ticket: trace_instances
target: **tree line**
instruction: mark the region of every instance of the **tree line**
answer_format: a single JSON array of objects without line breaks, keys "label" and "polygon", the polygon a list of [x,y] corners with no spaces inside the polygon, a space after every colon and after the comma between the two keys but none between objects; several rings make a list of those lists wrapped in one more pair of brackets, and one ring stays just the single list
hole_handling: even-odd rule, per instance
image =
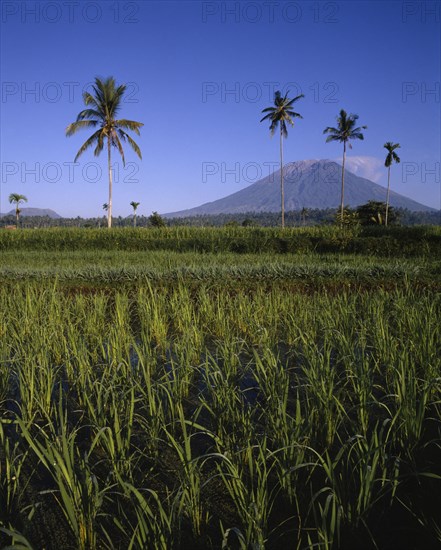
[{"label": "tree line", "polygon": [[[180,218],[166,218],[160,215],[154,211],[150,216],[136,215],[136,226],[141,228],[175,226],[221,227],[228,224],[240,226],[273,227],[280,225],[280,213],[274,212],[262,212],[230,213],[191,216]],[[68,227],[98,228],[107,226],[107,220],[106,216],[87,218],[82,217],[68,218],[51,218],[47,216],[27,216],[20,219],[20,226],[24,228]],[[345,225],[384,225],[386,206],[384,202],[369,201],[365,204],[353,209],[345,208],[343,220]],[[316,225],[330,225],[336,222],[336,213],[335,208],[320,209],[310,209],[304,208],[301,210],[285,212],[285,226],[290,227],[300,227]],[[441,211],[411,211],[407,209],[389,207],[389,225],[400,225],[404,226],[421,225],[441,225]],[[119,216],[112,218],[112,225],[116,227],[129,227],[134,226],[134,215],[126,217]],[[0,216],[0,227],[12,226],[16,220],[14,214]]]}]

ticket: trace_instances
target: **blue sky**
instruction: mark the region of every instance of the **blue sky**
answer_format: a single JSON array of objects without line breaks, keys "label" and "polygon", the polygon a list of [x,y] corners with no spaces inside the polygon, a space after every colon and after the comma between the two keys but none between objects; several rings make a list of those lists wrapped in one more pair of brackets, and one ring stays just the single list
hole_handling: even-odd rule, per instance
[{"label": "blue sky", "polygon": [[359,125],[367,125],[364,142],[357,141],[347,155],[354,172],[386,185],[383,144],[387,141],[400,142],[401,164],[392,168],[392,189],[435,208],[441,208],[440,157],[441,3],[437,1],[298,1],[187,2],[50,0],[30,1],[1,0],[1,212],[11,209],[6,199],[12,191],[28,196],[28,206],[52,208],[64,216],[102,216],[102,204],[107,201],[106,155],[95,158],[91,149],[72,165],[77,150],[90,134],[86,131],[66,139],[65,129],[83,107],[82,89],[88,89],[95,76],[114,76],[117,82],[128,86],[120,116],[145,123],[137,141],[143,153],[142,162],[127,148],[125,169],[116,151],[112,154],[115,165],[114,215],[130,215],[130,201],[140,201],[139,213],[149,215],[153,210],[164,213],[188,208],[226,196],[264,177],[278,161],[278,139],[270,137],[267,122],[260,123],[262,109],[272,104],[275,90],[289,91],[290,96],[306,94],[294,105],[303,118],[296,121],[285,144],[285,162],[314,158],[341,159],[341,144],[325,144],[324,127],[334,126],[339,109],[359,114]]}]

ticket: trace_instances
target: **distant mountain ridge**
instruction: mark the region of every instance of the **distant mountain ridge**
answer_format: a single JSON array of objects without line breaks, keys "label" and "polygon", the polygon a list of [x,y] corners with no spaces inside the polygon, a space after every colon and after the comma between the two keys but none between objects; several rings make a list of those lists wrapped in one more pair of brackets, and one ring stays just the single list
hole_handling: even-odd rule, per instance
[{"label": "distant mountain ridge", "polygon": [[[20,208],[20,217],[42,216],[43,217],[47,216],[53,219],[61,218],[61,216],[52,209],[32,208]],[[8,216],[10,215],[15,216],[15,208],[4,214],[0,214],[0,216]]]},{"label": "distant mountain ridge", "polygon": [[[283,167],[285,199],[285,211],[299,210],[304,207],[314,209],[336,208],[340,205],[341,191],[341,165],[333,161],[325,159],[310,159],[287,164]],[[167,217],[182,217],[198,215],[256,212],[280,212],[280,169],[239,191],[220,199],[186,210],[164,214]],[[345,190],[344,201],[346,206],[355,207],[366,203],[370,200],[386,202],[386,188],[367,179],[356,175],[345,168]],[[434,211],[435,209],[420,203],[391,190],[390,195],[390,203],[392,207],[405,208],[412,211]]]}]

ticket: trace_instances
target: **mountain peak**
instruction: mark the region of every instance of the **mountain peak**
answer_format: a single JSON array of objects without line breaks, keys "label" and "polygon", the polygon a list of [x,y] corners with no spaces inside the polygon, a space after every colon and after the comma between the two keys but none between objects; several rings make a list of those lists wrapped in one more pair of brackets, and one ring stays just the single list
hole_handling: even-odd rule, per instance
[{"label": "mountain peak", "polygon": [[[283,171],[285,198],[285,210],[300,210],[304,207],[315,209],[337,208],[340,204],[341,182],[341,164],[329,159],[307,159],[284,164]],[[169,217],[183,217],[196,215],[256,212],[280,212],[280,169],[245,188],[224,198],[187,210],[166,214]],[[359,176],[345,169],[345,205],[355,207],[366,203],[371,200],[386,202],[386,188]],[[395,207],[407,208],[412,211],[429,211],[433,209],[397,193],[391,190],[390,197],[390,204]]]}]

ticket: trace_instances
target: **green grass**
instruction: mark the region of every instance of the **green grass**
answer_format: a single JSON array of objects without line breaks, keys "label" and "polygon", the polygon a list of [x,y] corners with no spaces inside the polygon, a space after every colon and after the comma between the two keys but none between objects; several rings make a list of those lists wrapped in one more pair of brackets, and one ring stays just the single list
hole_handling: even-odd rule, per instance
[{"label": "green grass", "polygon": [[362,287],[384,285],[404,286],[411,281],[416,284],[438,288],[441,284],[441,261],[434,258],[391,258],[387,260],[373,256],[341,254],[319,254],[315,253],[275,255],[268,253],[255,254],[182,252],[164,251],[134,251],[105,250],[91,251],[86,249],[79,251],[4,251],[0,258],[0,278],[4,283],[18,280],[29,281],[57,280],[60,284],[82,286],[121,286],[147,284],[173,285],[183,280],[192,286],[208,282],[223,286],[228,280],[231,287],[244,287],[260,283],[284,285],[311,288],[331,287],[335,285],[354,285]]},{"label": "green grass", "polygon": [[175,227],[156,229],[129,228],[119,229],[87,229],[69,228],[8,231],[4,230],[0,231],[0,250],[32,250],[36,251],[75,250],[120,250],[124,251],[167,250],[179,252],[213,252],[259,253],[266,252],[275,254],[312,252],[327,253],[342,253],[373,254],[383,257],[406,257],[439,255],[441,251],[441,226],[340,228],[335,226],[323,226],[321,227],[289,228],[283,230],[276,228],[254,228],[232,227],[217,228]]},{"label": "green grass", "polygon": [[[98,249],[60,250],[59,246],[35,249],[27,245],[3,251],[0,258],[0,545],[21,548],[114,548],[118,549],[255,548],[434,548],[441,543],[441,358],[439,260],[424,253],[412,258],[339,253],[214,252]],[[216,238],[222,240],[227,233],[221,230]]]}]

